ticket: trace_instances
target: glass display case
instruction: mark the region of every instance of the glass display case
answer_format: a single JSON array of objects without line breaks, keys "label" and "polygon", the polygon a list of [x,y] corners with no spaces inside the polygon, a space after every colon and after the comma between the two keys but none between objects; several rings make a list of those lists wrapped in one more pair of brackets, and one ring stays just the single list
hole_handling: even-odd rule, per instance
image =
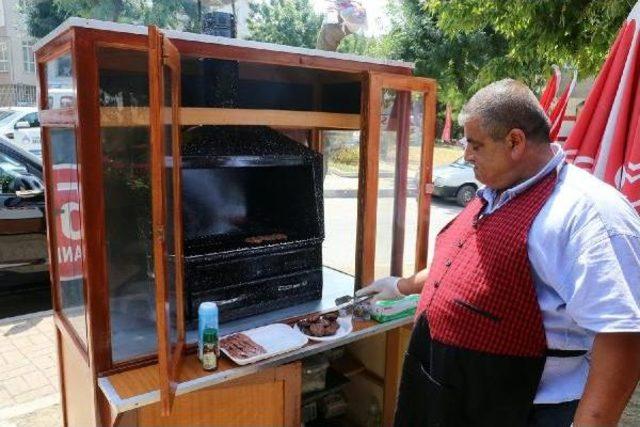
[{"label": "glass display case", "polygon": [[[68,414],[89,403],[79,390],[77,375],[89,378],[88,393],[96,393],[96,378],[157,363],[163,409],[168,412],[174,395],[182,358],[192,349],[196,327],[194,309],[202,295],[220,302],[222,315],[231,320],[322,298],[322,283],[339,276],[357,288],[381,275],[405,273],[426,266],[430,168],[435,118],[435,81],[413,77],[410,63],[371,60],[336,53],[294,49],[194,34],[72,18],[39,43],[36,53],[40,85],[39,104],[43,138],[49,246],[57,337],[62,360],[62,384],[77,384],[64,389]],[[351,202],[331,204],[332,213],[325,215],[324,205],[329,194],[351,194]],[[352,177],[355,185],[342,189],[339,178],[327,185],[327,175]],[[340,208],[358,212],[345,227]],[[85,361],[72,373],[69,364],[71,359]]]}]

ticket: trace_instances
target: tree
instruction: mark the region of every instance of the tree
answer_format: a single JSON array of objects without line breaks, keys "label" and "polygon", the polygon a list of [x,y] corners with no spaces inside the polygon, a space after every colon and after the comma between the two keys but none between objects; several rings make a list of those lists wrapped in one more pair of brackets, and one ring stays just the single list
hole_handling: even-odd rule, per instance
[{"label": "tree", "polygon": [[507,54],[507,44],[504,38],[488,27],[449,36],[438,27],[438,15],[424,8],[421,0],[400,0],[389,3],[389,12],[392,23],[390,32],[370,48],[376,56],[384,55],[390,58],[416,62],[415,75],[437,78],[439,89],[438,98],[443,104],[451,103],[456,111],[472,93],[487,82],[480,71],[491,63]]},{"label": "tree", "polygon": [[490,22],[492,27],[507,43],[507,55],[484,72],[490,75],[500,68],[515,68],[525,76],[527,80],[534,80],[535,74],[548,74],[552,64],[572,66],[578,69],[579,75],[584,76],[595,74],[601,65],[618,29],[630,11],[634,3],[626,0],[538,0],[534,1],[468,0],[451,1],[445,0],[426,0],[426,7],[429,12],[438,14],[438,27],[451,38],[481,30]]},{"label": "tree", "polygon": [[259,41],[298,47],[315,48],[318,31],[322,23],[323,17],[314,11],[310,0],[269,0],[262,3],[250,3],[249,18],[247,22],[249,33],[249,39]]},{"label": "tree", "polygon": [[339,45],[337,51],[342,53],[346,53],[360,55],[367,55],[371,48],[370,46],[376,42],[376,39],[367,37],[360,34],[351,34],[342,39]]},{"label": "tree", "polygon": [[26,24],[29,35],[35,38],[39,38],[43,37],[63,22],[70,14],[60,9],[52,0],[47,1],[34,1],[24,2],[21,6],[21,10],[26,16]]},{"label": "tree", "polygon": [[27,29],[30,35],[37,38],[42,37],[48,33],[70,16],[146,25],[154,24],[162,28],[172,28],[196,31],[200,30],[200,21],[198,11],[198,0],[155,0],[151,1],[131,0],[23,0],[22,11],[26,16]]}]

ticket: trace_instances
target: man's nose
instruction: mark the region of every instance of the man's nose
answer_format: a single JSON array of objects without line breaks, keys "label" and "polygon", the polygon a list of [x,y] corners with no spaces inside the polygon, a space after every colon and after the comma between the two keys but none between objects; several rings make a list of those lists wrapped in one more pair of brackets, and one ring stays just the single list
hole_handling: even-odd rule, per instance
[{"label": "man's nose", "polygon": [[473,155],[469,147],[469,144],[467,144],[464,149],[464,160],[467,162],[473,162]]}]

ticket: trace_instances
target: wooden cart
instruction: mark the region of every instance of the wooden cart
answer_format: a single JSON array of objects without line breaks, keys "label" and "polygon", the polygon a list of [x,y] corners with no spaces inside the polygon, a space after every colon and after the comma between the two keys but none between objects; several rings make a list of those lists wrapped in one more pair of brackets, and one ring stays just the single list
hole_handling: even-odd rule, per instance
[{"label": "wooden cart", "polygon": [[[353,269],[346,274],[327,270],[322,304],[292,307],[235,324],[235,329],[285,320],[312,312],[330,310],[332,298],[385,275],[399,275],[426,267],[432,160],[435,126],[436,85],[434,80],[412,77],[412,64],[367,59],[355,56],[144,27],[71,18],[37,44],[36,55],[40,87],[39,102],[46,190],[49,255],[64,418],[65,425],[300,425],[300,359],[309,355],[349,343],[358,360],[356,371],[383,393],[383,424],[391,425],[402,354],[402,337],[407,335],[410,318],[387,323],[356,322],[353,333],[336,342],[309,344],[301,349],[242,368],[223,358],[218,372],[204,372],[192,351],[195,333],[184,326],[182,294],[180,148],[181,134],[190,127],[212,125],[266,125],[282,131],[321,152],[327,131],[360,132],[357,198],[357,225],[353,247]],[[193,64],[208,58],[238,62],[242,74],[261,88],[292,83],[312,96],[312,108],[287,108],[278,100],[262,108],[208,108],[183,104],[181,93],[186,78],[191,80]],[[390,254],[376,254],[376,236],[380,234],[379,177],[394,181],[390,192],[392,211],[386,224],[391,238]],[[406,182],[414,180],[417,191],[417,210],[414,218],[407,218],[407,199],[415,203]],[[52,88],[69,92],[60,108],[54,108],[48,94]],[[345,107],[343,87],[360,100]],[[405,233],[416,235],[415,246],[405,251]],[[176,268],[170,268],[168,252],[175,253]],[[381,168],[382,150],[388,160]],[[393,143],[380,143],[391,134]],[[166,240],[177,242],[170,249]]]}]

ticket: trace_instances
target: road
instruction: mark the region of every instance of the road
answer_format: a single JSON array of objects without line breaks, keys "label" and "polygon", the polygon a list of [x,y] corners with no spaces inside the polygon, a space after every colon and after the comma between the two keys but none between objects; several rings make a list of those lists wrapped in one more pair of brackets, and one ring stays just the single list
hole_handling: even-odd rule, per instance
[{"label": "road", "polygon": [[[325,241],[323,247],[323,264],[353,274],[355,270],[355,255],[357,200],[354,196],[342,198],[325,198]],[[378,215],[376,247],[376,277],[382,277],[390,274],[391,239],[393,208],[393,198],[389,197],[379,198],[378,205]],[[436,235],[462,208],[452,203],[435,199],[432,204],[431,211],[429,233],[429,260],[431,259]],[[415,198],[407,198],[404,275],[413,271],[416,238],[417,216],[417,204]]]}]

